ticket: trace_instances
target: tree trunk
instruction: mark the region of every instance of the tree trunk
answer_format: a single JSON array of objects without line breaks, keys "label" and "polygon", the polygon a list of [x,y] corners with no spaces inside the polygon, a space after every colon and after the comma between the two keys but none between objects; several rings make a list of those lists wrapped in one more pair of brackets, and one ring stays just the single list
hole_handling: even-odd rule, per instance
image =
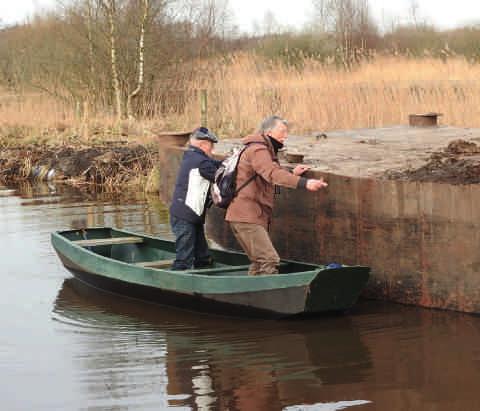
[{"label": "tree trunk", "polygon": [[93,44],[92,21],[93,14],[91,0],[87,0],[87,37],[89,54],[89,70],[88,89],[87,98],[84,102],[84,118],[83,126],[84,130],[83,134],[88,136],[88,120],[89,118],[88,113],[89,107],[95,99],[96,90],[95,89],[95,71],[94,48]]},{"label": "tree trunk", "polygon": [[121,94],[120,85],[117,66],[117,62],[116,37],[116,23],[115,19],[116,15],[116,0],[108,0],[108,6],[103,0],[102,3],[106,10],[109,23],[110,47],[111,63],[112,77],[112,81],[114,93],[115,103],[115,113],[119,122],[122,118],[122,109]]},{"label": "tree trunk", "polygon": [[95,77],[94,54],[93,44],[92,23],[92,7],[91,0],[87,0],[87,35],[89,54],[89,89],[90,87],[89,94],[91,95],[95,93],[95,85],[94,81]]},{"label": "tree trunk", "polygon": [[129,119],[133,118],[131,103],[132,99],[137,96],[140,92],[142,88],[144,80],[144,57],[145,53],[144,46],[144,40],[145,36],[146,24],[148,18],[149,6],[149,0],[143,0],[144,10],[143,16],[142,16],[140,32],[138,47],[138,78],[137,87],[128,95],[127,100],[127,115]]}]

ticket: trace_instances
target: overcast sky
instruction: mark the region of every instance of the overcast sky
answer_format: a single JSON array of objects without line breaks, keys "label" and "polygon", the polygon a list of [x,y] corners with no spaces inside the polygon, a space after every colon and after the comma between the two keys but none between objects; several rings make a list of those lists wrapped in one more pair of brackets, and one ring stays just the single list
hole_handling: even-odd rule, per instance
[{"label": "overcast sky", "polygon": [[[300,27],[307,21],[312,18],[312,0],[230,0],[230,5],[234,12],[236,22],[242,31],[251,31],[254,21],[261,23],[266,12],[271,10],[280,24],[295,27]],[[454,27],[462,24],[480,22],[480,0],[457,0],[453,1],[431,0],[417,0],[419,7],[419,16],[442,28]],[[29,15],[39,10],[51,7],[56,4],[56,0],[0,0],[0,19],[4,25],[22,21]],[[370,0],[373,13],[381,27],[388,26],[392,20],[401,21],[408,16],[408,9],[413,0]]]}]

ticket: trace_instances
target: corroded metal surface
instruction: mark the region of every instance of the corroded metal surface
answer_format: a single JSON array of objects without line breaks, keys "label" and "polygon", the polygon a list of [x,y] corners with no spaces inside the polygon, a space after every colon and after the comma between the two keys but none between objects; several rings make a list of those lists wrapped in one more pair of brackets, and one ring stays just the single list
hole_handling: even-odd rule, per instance
[{"label": "corroded metal surface", "polygon": [[410,114],[409,117],[409,124],[410,126],[419,127],[434,127],[438,125],[438,117],[443,115],[441,113],[437,113],[433,112],[432,113],[418,114]]}]

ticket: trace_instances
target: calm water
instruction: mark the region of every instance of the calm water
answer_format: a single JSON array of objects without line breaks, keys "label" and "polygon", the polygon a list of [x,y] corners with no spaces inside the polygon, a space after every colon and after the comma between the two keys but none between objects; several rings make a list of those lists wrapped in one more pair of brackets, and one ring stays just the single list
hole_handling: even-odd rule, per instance
[{"label": "calm water", "polygon": [[0,303],[0,410],[238,410],[480,410],[480,317],[367,301],[363,301],[347,316],[326,317],[300,321],[269,321],[232,319],[195,314],[134,301],[92,290],[73,279],[61,265],[50,245],[49,234],[54,230],[87,225],[115,226],[170,237],[165,208],[154,198],[130,195],[117,196],[80,194],[74,191],[45,186],[23,186],[14,191],[0,190],[0,235],[2,292]]}]

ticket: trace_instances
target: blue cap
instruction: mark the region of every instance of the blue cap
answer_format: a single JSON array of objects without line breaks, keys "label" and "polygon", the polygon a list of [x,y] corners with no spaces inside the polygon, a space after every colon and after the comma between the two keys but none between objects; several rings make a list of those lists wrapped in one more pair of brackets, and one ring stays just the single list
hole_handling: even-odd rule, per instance
[{"label": "blue cap", "polygon": [[205,127],[199,127],[192,132],[191,137],[192,137],[199,140],[207,140],[217,144],[218,141],[218,137],[207,128]]}]

